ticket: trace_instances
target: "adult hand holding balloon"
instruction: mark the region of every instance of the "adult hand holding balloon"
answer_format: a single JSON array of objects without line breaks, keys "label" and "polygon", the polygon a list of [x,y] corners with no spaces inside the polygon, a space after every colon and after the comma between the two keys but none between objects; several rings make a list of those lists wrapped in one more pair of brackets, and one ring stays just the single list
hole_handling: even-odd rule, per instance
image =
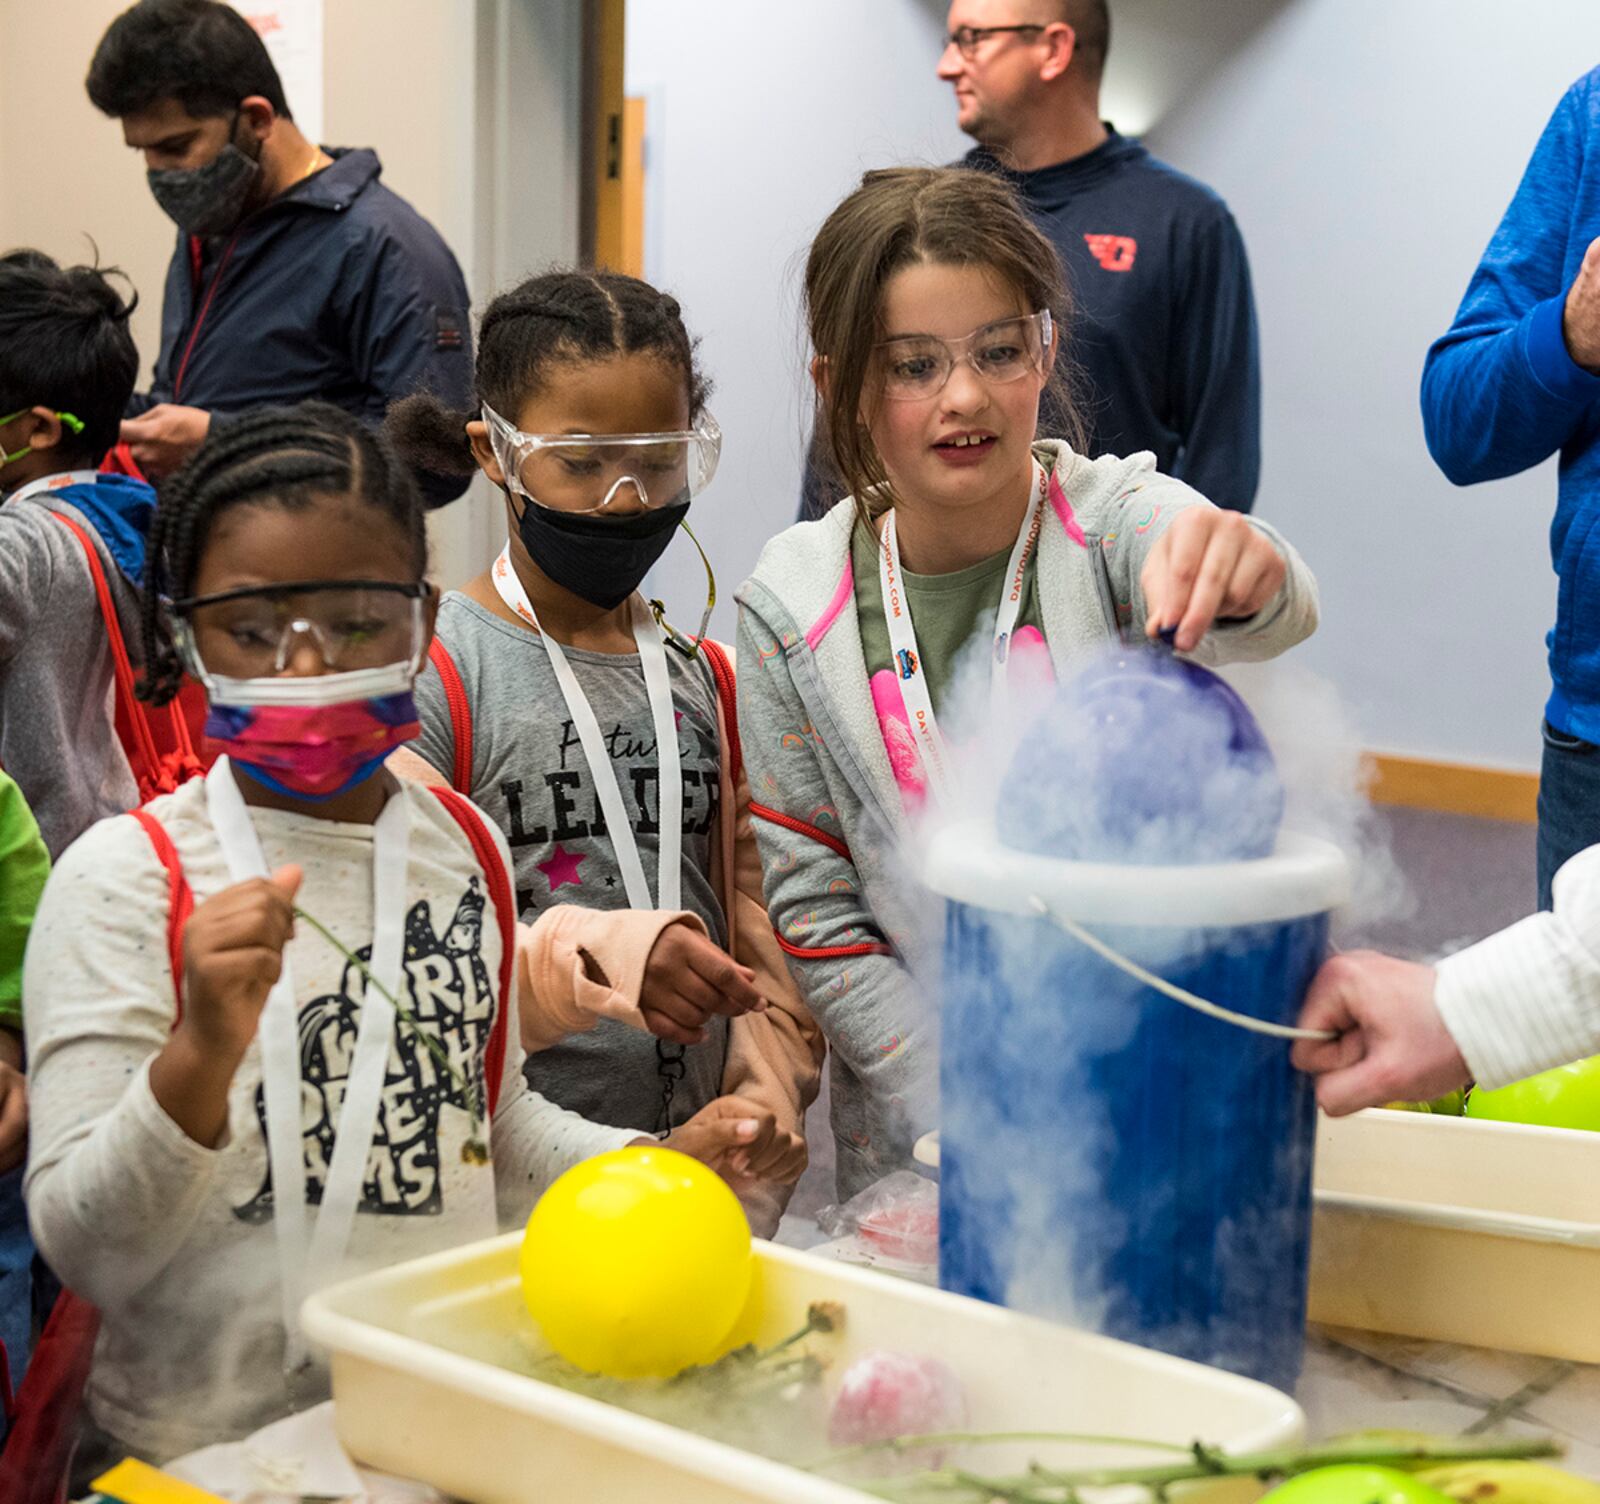
[{"label": "adult hand holding balloon", "polygon": [[571,1168],[544,1193],[528,1221],[519,1269],[526,1305],[554,1351],[585,1371],[626,1379],[668,1376],[721,1357],[748,1298],[752,1271],[750,1228],[733,1192],[712,1170],[673,1149],[633,1146],[598,1156]]}]

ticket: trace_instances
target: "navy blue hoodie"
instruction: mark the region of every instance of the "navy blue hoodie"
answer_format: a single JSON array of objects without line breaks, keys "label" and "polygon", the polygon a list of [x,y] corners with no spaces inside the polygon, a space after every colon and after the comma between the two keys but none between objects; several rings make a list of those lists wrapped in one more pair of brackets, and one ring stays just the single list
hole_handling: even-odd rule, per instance
[{"label": "navy blue hoodie", "polygon": [[[199,407],[223,416],[255,406],[322,398],[376,426],[390,402],[418,390],[430,390],[453,408],[471,407],[473,386],[468,293],[459,265],[439,234],[414,208],[380,182],[381,164],[371,149],[334,149],[334,162],[248,216],[231,234],[202,240],[180,235],[165,284],[160,351],[151,390],[132,399],[130,416],[164,401]],[[435,506],[462,493],[467,478],[420,475],[428,501]]]},{"label": "navy blue hoodie", "polygon": [[1090,456],[1152,451],[1161,470],[1183,480],[1219,506],[1249,512],[1256,494],[1260,457],[1260,378],[1256,320],[1250,274],[1242,237],[1225,203],[1213,190],[1153,157],[1142,145],[1113,131],[1099,147],[1072,160],[1027,172],[1008,171],[981,146],[968,154],[963,164],[1002,176],[1016,187],[1030,215],[1058,249],[1076,310],[1064,350],[1082,376]]}]

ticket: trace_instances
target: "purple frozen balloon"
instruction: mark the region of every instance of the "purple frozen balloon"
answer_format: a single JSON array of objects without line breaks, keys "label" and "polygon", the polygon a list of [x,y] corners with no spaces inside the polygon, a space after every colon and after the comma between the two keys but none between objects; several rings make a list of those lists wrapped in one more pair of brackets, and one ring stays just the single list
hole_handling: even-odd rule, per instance
[{"label": "purple frozen balloon", "polygon": [[1187,864],[1260,858],[1271,854],[1283,812],[1284,792],[1270,748],[1248,707],[1232,688],[1216,674],[1161,650],[1122,650],[1059,687],[1051,704],[1029,727],[1002,785],[997,824],[1002,842],[1016,849],[1069,859],[1129,864]]}]

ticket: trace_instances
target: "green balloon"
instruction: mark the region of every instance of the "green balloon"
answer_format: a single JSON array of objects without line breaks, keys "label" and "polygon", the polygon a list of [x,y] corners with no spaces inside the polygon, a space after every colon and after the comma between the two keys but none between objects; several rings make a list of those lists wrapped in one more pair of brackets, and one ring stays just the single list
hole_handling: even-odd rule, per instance
[{"label": "green balloon", "polygon": [[1438,1098],[1422,1102],[1408,1102],[1398,1101],[1386,1104],[1390,1109],[1437,1115],[1463,1116],[1466,1091],[1459,1088]]},{"label": "green balloon", "polygon": [[1262,1504],[1352,1504],[1452,1504],[1447,1496],[1399,1469],[1366,1464],[1338,1464],[1308,1471],[1293,1477],[1265,1496]]},{"label": "green balloon", "polygon": [[1471,1118],[1600,1132],[1600,1056],[1556,1068],[1494,1090],[1474,1089],[1467,1098],[1465,1115]]}]

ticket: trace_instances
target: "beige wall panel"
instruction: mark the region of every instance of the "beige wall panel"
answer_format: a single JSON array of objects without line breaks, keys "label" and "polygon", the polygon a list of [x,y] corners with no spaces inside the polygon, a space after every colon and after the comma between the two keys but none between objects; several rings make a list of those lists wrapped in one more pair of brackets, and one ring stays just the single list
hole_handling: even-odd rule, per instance
[{"label": "beige wall panel", "polygon": [[175,238],[174,227],[156,206],[145,185],[142,161],[123,145],[119,127],[91,107],[82,85],[89,61],[104,29],[126,5],[120,0],[0,0],[0,227],[0,248],[32,245],[67,263],[92,259],[91,236],[102,264],[120,266],[133,279],[142,299],[133,324],[141,355],[141,381],[147,380],[157,347],[162,282]]}]

